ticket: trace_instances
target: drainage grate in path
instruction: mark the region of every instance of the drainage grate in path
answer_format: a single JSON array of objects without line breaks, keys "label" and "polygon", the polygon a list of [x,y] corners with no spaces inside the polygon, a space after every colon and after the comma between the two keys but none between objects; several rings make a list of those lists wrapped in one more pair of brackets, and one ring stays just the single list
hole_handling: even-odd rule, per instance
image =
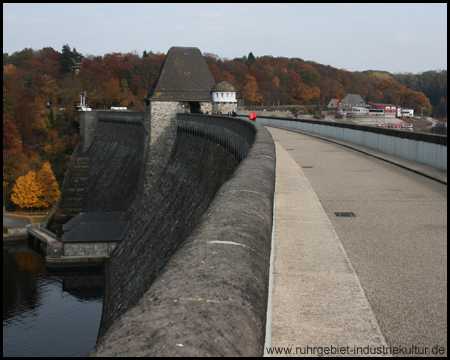
[{"label": "drainage grate in path", "polygon": [[335,212],[336,216],[339,217],[356,217],[356,215],[352,212]]},{"label": "drainage grate in path", "polygon": [[302,166],[302,168],[313,168],[313,166]]}]

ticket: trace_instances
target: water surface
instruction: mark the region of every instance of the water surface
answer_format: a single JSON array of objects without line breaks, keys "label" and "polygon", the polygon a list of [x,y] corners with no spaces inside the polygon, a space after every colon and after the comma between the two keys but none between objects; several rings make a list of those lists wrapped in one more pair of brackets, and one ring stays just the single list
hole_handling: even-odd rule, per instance
[{"label": "water surface", "polygon": [[102,301],[101,274],[84,273],[51,273],[46,270],[44,262],[30,251],[23,245],[3,246],[3,356],[46,357],[87,356],[95,344],[100,323],[102,308]]}]

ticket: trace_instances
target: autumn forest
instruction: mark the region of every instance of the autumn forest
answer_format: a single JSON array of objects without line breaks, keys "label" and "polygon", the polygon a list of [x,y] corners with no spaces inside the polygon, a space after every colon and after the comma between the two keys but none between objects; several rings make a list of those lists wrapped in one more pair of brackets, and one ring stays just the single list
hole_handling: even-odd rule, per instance
[{"label": "autumn forest", "polygon": [[[142,55],[135,53],[112,53],[102,56],[82,55],[68,45],[64,45],[61,52],[49,47],[37,50],[27,48],[10,54],[3,53],[3,203],[6,210],[23,209],[48,209],[59,198],[61,185],[72,153],[80,138],[78,133],[79,121],[76,108],[82,94],[87,91],[87,104],[94,109],[108,109],[112,106],[124,106],[134,110],[143,110],[143,103],[164,60],[165,54],[144,51]],[[246,56],[230,60],[221,58],[216,54],[205,53],[204,58],[216,82],[227,81],[237,89],[237,98],[242,100],[246,106],[317,105],[319,109],[325,107],[332,98],[343,99],[347,93],[358,94],[369,102],[389,103],[403,107],[415,109],[417,114],[425,106],[425,114],[442,119],[447,118],[447,70],[429,71],[418,74],[405,73],[393,74],[383,71],[352,72],[296,58],[266,56],[256,57],[251,52]]]}]

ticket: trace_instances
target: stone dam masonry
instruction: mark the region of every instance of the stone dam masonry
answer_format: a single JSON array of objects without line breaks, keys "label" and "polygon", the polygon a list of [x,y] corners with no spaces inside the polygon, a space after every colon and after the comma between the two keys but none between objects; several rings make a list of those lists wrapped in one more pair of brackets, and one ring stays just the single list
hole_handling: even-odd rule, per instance
[{"label": "stone dam masonry", "polygon": [[[105,266],[105,283],[102,318],[96,346],[90,356],[262,356],[264,344],[275,181],[275,146],[270,133],[259,124],[234,118],[199,114],[234,110],[236,106],[234,86],[225,82],[216,84],[199,49],[191,47],[171,47],[144,103],[144,112],[112,112],[100,111],[81,113],[80,131],[84,141],[76,148],[64,181],[61,200],[46,227],[56,233],[71,226],[66,223],[75,216],[77,234],[85,231],[87,237],[70,237],[75,229],[63,235],[63,249],[88,257],[95,254],[99,244],[106,248],[101,251],[113,251]],[[110,219],[112,213],[122,216],[117,222],[91,221],[96,218]],[[191,114],[178,114],[181,108],[190,109]],[[114,226],[123,230],[120,237],[112,230]]]},{"label": "stone dam masonry", "polygon": [[92,112],[82,119],[81,128],[84,140],[77,156],[89,159],[89,173],[85,178],[81,207],[85,212],[124,211],[123,220],[131,222],[122,240],[117,246],[105,266],[105,292],[101,325],[97,344],[90,356],[204,356],[209,355],[262,356],[264,343],[275,174],[275,150],[271,134],[260,125],[244,120],[220,116],[179,114],[168,121],[175,123],[159,133],[165,139],[174,139],[163,170],[148,183],[149,165],[161,160],[148,160],[160,152],[154,151],[162,142],[151,142],[147,129],[152,129],[142,113]]},{"label": "stone dam masonry", "polygon": [[46,227],[54,232],[61,230],[62,225],[79,213],[84,212],[126,211],[138,196],[139,185],[143,178],[141,174],[145,169],[144,158],[145,160],[148,137],[143,124],[143,113],[117,113],[101,111],[81,113],[80,133],[84,141],[80,143],[73,155],[63,185],[61,199],[56,212]]}]

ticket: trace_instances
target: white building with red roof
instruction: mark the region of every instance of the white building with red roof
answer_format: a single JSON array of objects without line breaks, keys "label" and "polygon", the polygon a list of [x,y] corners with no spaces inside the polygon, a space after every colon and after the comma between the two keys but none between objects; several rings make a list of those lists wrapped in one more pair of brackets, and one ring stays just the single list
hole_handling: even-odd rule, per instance
[{"label": "white building with red roof", "polygon": [[328,105],[327,104],[327,109],[332,110],[337,110],[338,108],[338,103],[343,101],[341,100],[343,99],[331,99]]}]

